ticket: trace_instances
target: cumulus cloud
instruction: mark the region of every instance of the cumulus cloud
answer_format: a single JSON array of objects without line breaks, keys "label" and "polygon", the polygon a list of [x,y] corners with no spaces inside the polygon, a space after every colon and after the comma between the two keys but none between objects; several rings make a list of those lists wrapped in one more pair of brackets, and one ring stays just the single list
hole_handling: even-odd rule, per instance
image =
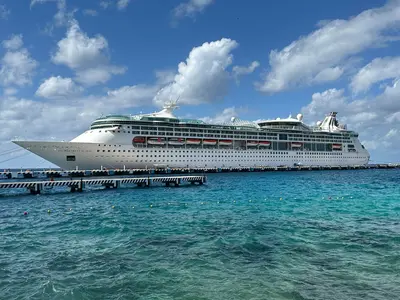
[{"label": "cumulus cloud", "polygon": [[243,110],[241,109],[238,110],[236,107],[228,107],[230,108],[226,108],[221,112],[217,113],[215,116],[211,117],[204,117],[199,119],[207,123],[217,124],[221,124],[227,122],[229,122],[232,118],[233,117],[237,117],[239,114],[239,110]]},{"label": "cumulus cloud", "polygon": [[231,52],[238,46],[237,42],[230,39],[225,38],[209,43],[205,43],[201,46],[193,48],[185,62],[181,62],[178,67],[178,72],[175,76],[173,82],[169,85],[160,90],[154,101],[159,105],[171,99],[179,99],[180,103],[191,104],[198,104],[216,101],[226,95],[228,89],[229,75],[227,68],[233,63],[233,56]]},{"label": "cumulus cloud", "polygon": [[69,97],[75,96],[79,94],[83,91],[82,87],[78,86],[71,78],[63,78],[59,76],[55,77],[54,76],[47,79],[41,84],[36,92],[36,95],[44,98],[53,99],[58,99],[60,98],[65,99]]},{"label": "cumulus cloud", "polygon": [[158,87],[150,85],[136,85],[134,86],[124,86],[115,90],[111,90],[107,92],[107,102],[115,104],[118,104],[119,107],[136,107],[150,105],[153,98],[157,91]]},{"label": "cumulus cloud", "polygon": [[302,108],[302,113],[304,114],[306,122],[311,123],[323,119],[325,115],[331,111],[337,111],[340,122],[348,124],[348,129],[357,131],[360,135],[360,139],[365,145],[368,150],[372,151],[372,158],[377,157],[388,157],[389,160],[397,156],[400,145],[400,135],[397,129],[400,128],[400,97],[400,85],[396,83],[392,85],[388,86],[378,95],[374,97],[368,97],[360,99],[353,99],[346,95],[344,89],[330,89],[320,93],[314,93],[310,103]]},{"label": "cumulus cloud", "polygon": [[215,1],[213,0],[190,0],[188,1],[180,4],[176,7],[174,8],[173,13],[176,18],[189,17],[193,17],[197,14],[202,12]]},{"label": "cumulus cloud", "polygon": [[22,48],[23,44],[22,37],[21,35],[14,35],[8,40],[2,42],[3,47],[7,50],[5,54],[1,60],[0,77],[0,85],[6,86],[10,85],[14,85],[23,86],[32,83],[32,79],[34,75],[35,70],[38,64],[30,55],[27,49]]},{"label": "cumulus cloud", "polygon": [[364,11],[358,15],[348,20],[336,20],[324,22],[320,28],[306,36],[300,38],[281,50],[272,50],[269,56],[270,70],[262,81],[256,85],[260,91],[272,93],[278,92],[302,85],[307,85],[335,80],[341,76],[347,67],[348,59],[372,47],[382,47],[392,41],[398,40],[387,35],[388,29],[398,29],[400,25],[400,0],[389,1],[385,6]]},{"label": "cumulus cloud", "polygon": [[77,72],[76,80],[88,86],[91,86],[103,83],[105,83],[113,76],[111,75],[116,75],[125,73],[126,69],[126,68],[123,67],[111,66],[104,65],[106,66],[102,66],[79,70]]},{"label": "cumulus cloud", "polygon": [[235,66],[232,68],[232,72],[237,82],[239,81],[239,77],[241,76],[250,74],[254,72],[256,68],[257,68],[261,65],[260,64],[258,61],[254,61],[248,66]]},{"label": "cumulus cloud", "polygon": [[106,57],[105,52],[108,48],[108,42],[104,37],[100,35],[90,38],[81,30],[77,22],[73,22],[69,28],[66,37],[61,40],[57,43],[58,47],[57,52],[52,57],[52,61],[57,64],[62,64],[66,65],[72,69],[90,67],[107,62],[108,58]]},{"label": "cumulus cloud", "polygon": [[[64,98],[68,101],[62,101],[40,102],[29,99],[19,98],[13,95],[0,95],[0,126],[4,127],[0,134],[0,143],[11,140],[17,136],[22,138],[37,139],[49,139],[52,137],[58,140],[69,140],[86,130],[92,121],[102,114],[115,113],[126,113],[126,109],[141,106],[151,105],[153,97],[157,90],[155,86],[138,85],[134,86],[126,86],[113,90],[109,90],[106,94],[79,96],[80,88],[76,86],[70,78],[52,77],[43,82],[37,92],[40,96],[50,98]],[[25,124],[29,124],[29,128],[21,125],[22,120]],[[64,126],[54,126],[55,123],[60,124]]]},{"label": "cumulus cloud", "polygon": [[4,48],[8,50],[16,50],[22,47],[23,45],[22,35],[12,35],[12,37],[8,40],[3,41],[2,43]]},{"label": "cumulus cloud", "polygon": [[357,74],[353,77],[350,84],[351,88],[354,93],[364,92],[368,91],[373,84],[389,79],[398,78],[400,75],[400,57],[385,57],[383,58],[377,58],[359,70]]},{"label": "cumulus cloud", "polygon": [[0,20],[7,20],[10,13],[11,13],[9,9],[7,9],[7,8],[4,4],[0,4]]},{"label": "cumulus cloud", "polygon": [[107,40],[103,36],[99,35],[90,38],[86,33],[81,30],[77,21],[73,21],[67,31],[66,37],[61,40],[57,43],[58,48],[56,52],[52,57],[52,61],[56,64],[62,64],[67,66],[77,72],[77,78],[76,80],[86,85],[94,85],[100,83],[104,83],[110,79],[114,74],[123,74],[126,68],[110,65],[108,52],[109,48]]}]

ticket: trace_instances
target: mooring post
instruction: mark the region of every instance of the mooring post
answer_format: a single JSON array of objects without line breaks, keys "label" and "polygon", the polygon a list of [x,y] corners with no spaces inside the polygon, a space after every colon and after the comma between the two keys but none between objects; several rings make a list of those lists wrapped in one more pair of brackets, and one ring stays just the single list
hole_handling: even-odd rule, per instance
[{"label": "mooring post", "polygon": [[81,178],[79,183],[78,186],[78,192],[83,192],[84,184],[82,178]]},{"label": "mooring post", "polygon": [[35,183],[33,187],[30,187],[30,193],[34,195],[37,195],[41,193],[42,185],[41,183]]},{"label": "mooring post", "polygon": [[148,175],[146,182],[146,187],[149,187],[150,185],[150,178]]},{"label": "mooring post", "polygon": [[120,184],[121,183],[117,180],[114,180],[114,186],[112,187],[117,188],[119,188]]}]

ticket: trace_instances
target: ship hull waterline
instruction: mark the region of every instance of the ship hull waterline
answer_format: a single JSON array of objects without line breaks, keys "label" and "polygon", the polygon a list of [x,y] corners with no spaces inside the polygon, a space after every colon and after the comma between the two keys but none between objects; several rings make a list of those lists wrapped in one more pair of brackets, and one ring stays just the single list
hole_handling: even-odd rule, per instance
[{"label": "ship hull waterline", "polygon": [[222,148],[209,150],[213,154],[203,155],[204,148],[193,148],[185,150],[178,155],[177,150],[163,147],[134,147],[130,145],[119,145],[109,148],[97,143],[69,142],[18,141],[12,141],[16,144],[65,170],[71,170],[75,169],[88,170],[105,168],[110,169],[130,169],[153,168],[160,166],[175,168],[181,168],[185,167],[194,168],[252,167],[259,166],[269,166],[274,167],[283,165],[292,166],[299,163],[311,166],[351,166],[364,165],[368,163],[368,158],[357,158],[357,153],[346,153],[346,158],[333,156],[325,154],[325,159],[315,159],[311,152],[304,152],[299,155],[299,151],[287,151],[287,156],[280,155],[273,150],[264,148],[244,150]]}]

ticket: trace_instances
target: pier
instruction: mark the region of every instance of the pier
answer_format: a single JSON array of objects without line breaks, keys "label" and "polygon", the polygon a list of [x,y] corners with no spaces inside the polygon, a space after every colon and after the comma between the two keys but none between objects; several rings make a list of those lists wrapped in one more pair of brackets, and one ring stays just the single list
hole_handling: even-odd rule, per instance
[{"label": "pier", "polygon": [[137,169],[115,169],[85,170],[28,170],[16,172],[7,171],[0,172],[0,179],[42,179],[59,178],[106,177],[129,176],[138,176],[145,175],[149,176],[160,175],[178,175],[193,174],[216,173],[241,172],[263,172],[286,171],[306,171],[329,170],[354,170],[377,169],[395,169],[400,168],[400,163],[394,164],[375,164],[351,166],[308,166],[304,165],[296,166],[254,166],[250,167],[246,166],[236,167],[224,167],[220,168],[216,167],[177,168],[159,168]]},{"label": "pier", "polygon": [[164,184],[167,186],[173,186],[178,187],[183,183],[187,183],[201,185],[206,182],[206,176],[202,175],[195,175],[191,176],[185,175],[187,176],[165,176],[161,177],[157,176],[139,177],[134,178],[130,177],[122,178],[115,178],[81,179],[74,180],[70,179],[34,181],[22,181],[6,182],[0,183],[0,190],[5,189],[27,189],[31,194],[36,195],[41,193],[45,188],[62,187],[69,188],[71,192],[82,192],[86,186],[101,186],[107,189],[115,189],[121,187],[121,185],[136,185],[142,187],[149,187],[154,184],[159,183]]}]

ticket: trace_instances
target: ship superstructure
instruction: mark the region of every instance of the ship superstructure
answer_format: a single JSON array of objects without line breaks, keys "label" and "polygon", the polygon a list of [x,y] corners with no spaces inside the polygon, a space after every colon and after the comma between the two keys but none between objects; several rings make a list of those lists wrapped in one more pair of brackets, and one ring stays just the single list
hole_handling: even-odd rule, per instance
[{"label": "ship superstructure", "polygon": [[64,169],[137,168],[172,167],[236,167],[296,165],[343,166],[363,165],[369,162],[369,153],[359,141],[357,132],[347,130],[346,126],[339,123],[336,117],[337,113],[332,111],[323,121],[311,127],[302,122],[304,117],[300,114],[295,117],[254,122],[245,121],[235,118],[224,124],[212,124],[197,120],[176,118],[172,111],[177,107],[175,103],[170,103],[159,112],[131,116],[119,115],[110,115],[98,118],[91,125],[89,129],[69,142],[15,141],[13,142]]}]

